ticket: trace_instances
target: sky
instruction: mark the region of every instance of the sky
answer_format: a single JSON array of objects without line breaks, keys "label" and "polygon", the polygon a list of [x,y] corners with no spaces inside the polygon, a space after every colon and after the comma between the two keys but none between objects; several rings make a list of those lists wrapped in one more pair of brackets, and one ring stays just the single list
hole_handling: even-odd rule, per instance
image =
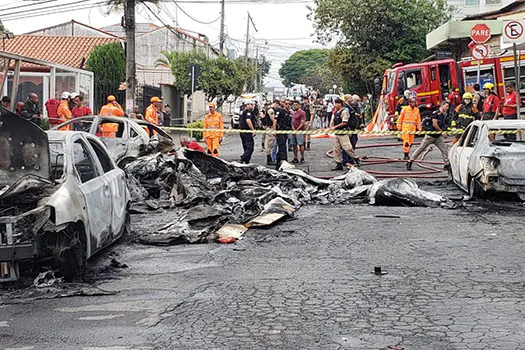
[{"label": "sky", "polygon": [[[315,5],[313,1],[304,0],[226,0],[225,15],[225,23],[227,36],[226,47],[236,50],[237,55],[244,55],[248,12],[252,18],[257,30],[250,24],[250,55],[255,56],[255,45],[259,46],[259,53],[265,55],[272,63],[270,73],[265,80],[265,86],[282,86],[278,73],[282,63],[295,51],[322,46],[316,42],[312,23],[307,17],[309,11],[307,7]],[[69,21],[73,19],[97,28],[116,23],[120,23],[121,13],[108,14],[108,7],[103,0],[0,0],[0,18],[6,27],[15,34],[21,34]],[[158,5],[148,4],[149,8],[156,13],[164,23],[207,35],[211,43],[218,47],[220,24],[220,0],[162,0]],[[145,6],[140,4],[136,7],[137,22],[148,22],[163,25]]]}]

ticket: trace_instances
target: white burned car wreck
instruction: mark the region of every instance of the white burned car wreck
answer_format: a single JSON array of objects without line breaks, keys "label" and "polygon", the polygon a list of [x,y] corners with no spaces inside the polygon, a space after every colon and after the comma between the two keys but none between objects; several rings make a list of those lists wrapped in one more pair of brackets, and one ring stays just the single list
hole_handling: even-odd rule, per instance
[{"label": "white burned car wreck", "polygon": [[484,196],[485,192],[491,190],[499,192],[507,192],[516,193],[520,199],[525,200],[525,120],[491,120],[489,121],[475,121],[469,125],[457,143],[451,148],[449,156],[453,181],[460,187],[471,195],[479,197]]},{"label": "white burned car wreck", "polygon": [[130,226],[128,211],[130,200],[124,173],[110,157],[104,144],[93,135],[76,131],[53,131],[45,132],[33,124],[4,109],[0,109],[0,282],[16,280],[19,275],[19,266],[34,266],[36,262],[46,261],[46,265],[52,265],[62,269],[65,277],[69,280],[85,268],[87,259],[120,237]]},{"label": "white burned car wreck", "polygon": [[113,160],[121,167],[141,156],[152,153],[169,151],[173,149],[173,140],[170,135],[165,132],[155,125],[145,121],[120,117],[90,116],[85,117],[75,118],[55,127],[54,130],[64,130],[83,131],[99,137],[106,146]]}]

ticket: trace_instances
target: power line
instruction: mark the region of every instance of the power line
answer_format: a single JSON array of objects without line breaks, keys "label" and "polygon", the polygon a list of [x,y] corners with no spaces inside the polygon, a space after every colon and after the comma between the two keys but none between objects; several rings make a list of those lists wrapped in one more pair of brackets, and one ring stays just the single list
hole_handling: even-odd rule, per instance
[{"label": "power line", "polygon": [[[60,5],[61,6],[67,6],[79,4],[88,2],[93,0],[77,0],[79,1],[72,2],[72,3]],[[30,9],[35,11],[49,9],[58,9],[56,4],[51,6],[48,6],[40,8]],[[27,13],[28,10],[24,10],[20,11],[17,11],[9,13],[4,14],[1,16],[8,16],[16,14],[25,13]],[[35,5],[35,4],[31,4],[29,5],[19,6],[21,7],[33,5]],[[53,1],[55,0],[51,0],[49,1]],[[36,5],[40,5],[38,4],[36,4]]]},{"label": "power line", "polygon": [[[102,1],[91,4],[87,4],[83,6],[75,6],[71,8],[63,8],[51,10],[47,10],[40,12],[31,12],[26,15],[15,16],[8,18],[2,18],[2,22],[6,22],[34,17],[49,15],[67,12],[80,10],[89,9],[102,5],[107,4],[107,1]],[[63,6],[68,6],[67,4]]]},{"label": "power line", "polygon": [[14,9],[17,9],[30,6],[40,5],[46,3],[57,1],[58,0],[43,0],[41,1],[29,4],[23,5],[21,5],[13,7],[8,8],[0,9],[0,12],[6,11]]},{"label": "power line", "polygon": [[179,9],[187,16],[194,21],[200,24],[207,25],[217,22],[221,17],[221,16],[212,21],[207,22],[201,21],[197,19],[192,16],[187,12],[174,0],[172,0],[172,1],[178,9]]},{"label": "power line", "polygon": [[185,36],[185,35],[174,30],[173,29],[172,27],[164,23],[164,22],[148,5],[144,2],[142,2],[142,5],[144,5],[165,27],[178,37],[187,42],[190,44],[194,44],[183,36]]}]

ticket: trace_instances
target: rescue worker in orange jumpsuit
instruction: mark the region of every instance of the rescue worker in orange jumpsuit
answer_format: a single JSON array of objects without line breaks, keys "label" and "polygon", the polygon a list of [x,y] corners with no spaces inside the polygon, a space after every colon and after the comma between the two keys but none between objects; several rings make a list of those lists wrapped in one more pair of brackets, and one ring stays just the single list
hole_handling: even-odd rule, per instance
[{"label": "rescue worker in orange jumpsuit", "polygon": [[[115,95],[110,95],[106,98],[108,103],[101,108],[99,115],[103,116],[118,117],[123,117],[125,114],[122,108],[116,100]],[[105,123],[100,126],[102,133],[102,137],[107,137],[112,138],[116,137],[118,130],[118,124],[114,123]]]},{"label": "rescue worker in orange jumpsuit", "polygon": [[216,111],[216,105],[213,101],[209,105],[209,112],[204,118],[203,129],[217,129],[217,131],[205,131],[203,134],[204,140],[205,138],[207,149],[207,153],[215,157],[219,157],[219,147],[222,143],[224,135],[224,131],[221,131],[224,129],[223,118],[221,114]]},{"label": "rescue worker in orange jumpsuit", "polygon": [[[59,121],[59,123],[63,123],[71,119],[72,118],[72,114],[69,108],[69,103],[70,93],[68,92],[63,92],[61,97],[61,101],[57,109],[57,114]],[[65,131],[70,130],[70,125],[63,127],[59,129],[61,130]]]},{"label": "rescue worker in orange jumpsuit", "polygon": [[[404,107],[398,119],[397,124],[397,129],[403,132],[410,132],[418,130],[422,130],[421,121],[421,117],[420,112],[416,104],[417,100],[417,96],[412,94],[409,99],[409,106]],[[410,155],[409,155],[411,147],[414,141],[415,135],[413,134],[402,134],[404,160],[410,160]]]},{"label": "rescue worker in orange jumpsuit", "polygon": [[159,116],[161,112],[160,112],[162,108],[162,101],[159,97],[155,96],[153,96],[150,100],[151,103],[146,110],[145,116],[144,117],[146,121],[155,125],[159,125]]}]

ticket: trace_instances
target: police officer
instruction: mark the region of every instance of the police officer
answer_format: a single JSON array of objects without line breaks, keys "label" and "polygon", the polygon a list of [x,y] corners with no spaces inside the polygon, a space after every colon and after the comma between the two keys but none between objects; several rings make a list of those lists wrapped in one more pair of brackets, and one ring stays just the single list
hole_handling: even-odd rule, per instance
[{"label": "police officer", "polygon": [[[292,130],[291,117],[289,112],[290,108],[290,100],[282,101],[281,106],[276,107],[274,121],[274,130]],[[288,134],[276,134],[277,148],[277,156],[276,169],[279,169],[282,161],[287,161],[287,146]]]},{"label": "police officer", "polygon": [[242,132],[240,135],[244,152],[240,159],[240,163],[249,164],[254,150],[255,120],[256,116],[253,111],[254,107],[254,103],[252,101],[248,101],[245,106],[245,108],[241,115],[239,119],[239,129],[244,130],[250,130],[254,133]]},{"label": "police officer", "polygon": [[[351,143],[350,138],[348,134],[339,134],[335,136],[334,150],[333,154],[336,165],[332,170],[334,171],[339,170],[343,170],[342,163],[342,149],[354,160],[355,164],[360,165],[360,161],[355,153]],[[343,104],[344,102],[339,98],[335,100],[335,112],[333,120],[333,127],[330,128],[330,130],[348,130],[348,125],[350,117],[350,113],[349,109],[344,107]]]},{"label": "police officer", "polygon": [[[479,111],[473,103],[473,95],[469,92],[465,92],[462,97],[462,104],[456,106],[454,115],[451,124],[452,128],[466,129],[469,124],[476,119],[479,119]],[[454,144],[458,141],[461,135],[456,135],[454,139]]]}]

